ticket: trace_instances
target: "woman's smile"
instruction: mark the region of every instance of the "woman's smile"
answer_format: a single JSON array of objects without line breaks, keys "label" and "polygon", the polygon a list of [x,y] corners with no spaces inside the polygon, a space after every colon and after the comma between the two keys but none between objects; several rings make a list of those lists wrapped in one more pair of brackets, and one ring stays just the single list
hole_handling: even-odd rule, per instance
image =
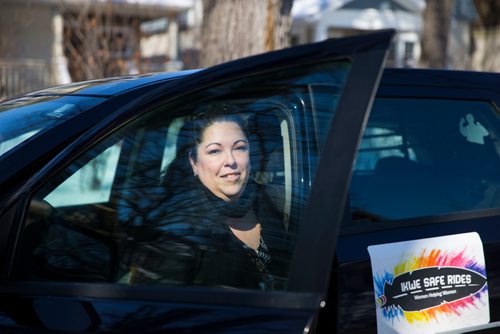
[{"label": "woman's smile", "polygon": [[227,174],[221,175],[221,177],[225,179],[230,181],[237,180],[239,179],[241,174],[239,173],[229,173]]}]

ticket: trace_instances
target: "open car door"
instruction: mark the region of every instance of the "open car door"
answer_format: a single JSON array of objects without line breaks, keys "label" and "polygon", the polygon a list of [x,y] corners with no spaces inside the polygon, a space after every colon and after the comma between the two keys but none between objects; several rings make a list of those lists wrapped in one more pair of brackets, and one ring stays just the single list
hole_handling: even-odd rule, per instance
[{"label": "open car door", "polygon": [[[388,48],[395,32],[388,30],[365,35],[305,45],[233,61],[173,80],[122,107],[77,139],[31,179],[12,201],[12,207],[2,219],[16,231],[4,270],[5,282],[0,285],[1,299],[0,327],[12,329],[25,328],[81,332],[121,332],[155,331],[196,332],[301,333],[315,329],[318,311],[327,304],[326,293],[355,153],[382,71]],[[195,114],[201,114],[210,105],[232,105],[252,125],[248,134],[252,164],[252,179],[259,191],[257,198],[263,238],[269,246],[272,282],[254,286],[246,281],[247,268],[234,261],[231,266],[205,273],[206,281],[186,280],[178,261],[193,256],[185,247],[166,248],[165,244],[171,236],[168,224],[173,205],[165,196],[175,186],[164,184],[182,141],[183,125]],[[202,215],[210,214],[197,198],[185,198]],[[209,242],[203,246],[204,253],[212,247]]]}]

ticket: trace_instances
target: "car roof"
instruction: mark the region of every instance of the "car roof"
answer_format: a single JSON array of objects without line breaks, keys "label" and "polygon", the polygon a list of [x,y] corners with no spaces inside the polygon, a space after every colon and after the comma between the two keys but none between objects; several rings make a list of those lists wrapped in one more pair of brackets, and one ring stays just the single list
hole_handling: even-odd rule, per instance
[{"label": "car roof", "polygon": [[[499,73],[465,71],[457,70],[427,69],[393,68],[385,68],[383,74],[380,84],[384,86],[396,85],[415,86],[454,87],[482,89],[481,88],[497,91],[499,90]],[[121,94],[131,90],[150,85],[155,85],[182,77],[200,71],[201,70],[187,70],[175,72],[167,72],[117,77],[80,82],[48,88],[27,94],[31,96],[56,95],[71,95],[86,96],[109,97]]]},{"label": "car roof", "polygon": [[500,78],[500,73],[467,71],[461,70],[431,69],[389,68],[385,68],[383,74],[381,81],[381,85],[394,85],[417,86],[466,88],[483,89],[493,90],[499,92],[500,88],[499,82]]},{"label": "car roof", "polygon": [[72,95],[85,96],[108,97],[114,96],[135,89],[149,85],[157,84],[185,76],[198,71],[199,70],[183,70],[185,71],[154,73],[116,77],[79,82],[47,88],[27,94],[29,96],[58,95]]}]

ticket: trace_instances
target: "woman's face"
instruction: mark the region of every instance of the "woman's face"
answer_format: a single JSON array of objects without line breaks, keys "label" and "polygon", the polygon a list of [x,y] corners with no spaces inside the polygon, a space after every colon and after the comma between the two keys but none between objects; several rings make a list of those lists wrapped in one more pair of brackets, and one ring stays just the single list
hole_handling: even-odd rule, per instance
[{"label": "woman's face", "polygon": [[229,121],[215,122],[206,128],[202,135],[202,140],[197,147],[197,157],[196,161],[190,156],[190,162],[194,173],[198,176],[200,181],[216,196],[226,201],[230,201],[238,199],[244,190],[249,177],[250,170],[249,147],[248,140],[240,127],[237,123]]}]

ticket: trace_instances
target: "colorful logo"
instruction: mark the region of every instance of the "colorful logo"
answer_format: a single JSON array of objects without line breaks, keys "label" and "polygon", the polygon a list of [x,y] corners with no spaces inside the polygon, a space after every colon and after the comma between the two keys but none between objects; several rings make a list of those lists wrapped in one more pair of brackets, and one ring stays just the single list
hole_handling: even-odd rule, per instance
[{"label": "colorful logo", "polygon": [[445,303],[449,303],[472,296],[481,291],[486,284],[486,279],[483,275],[471,270],[458,267],[428,267],[405,273],[394,278],[392,283],[385,282],[384,289],[384,294],[376,300],[380,307],[398,307],[405,311],[419,311],[438,306]]},{"label": "colorful logo", "polygon": [[434,249],[428,252],[424,249],[418,257],[410,257],[395,266],[393,274],[385,272],[382,276],[374,277],[377,306],[383,310],[383,314],[386,319],[404,318],[410,323],[417,321],[428,321],[435,318],[440,314],[451,314],[460,315],[461,310],[474,306],[480,302],[481,294],[487,291],[487,282],[485,268],[477,263],[474,259],[467,259],[465,250],[458,253],[444,253],[440,250]]}]

